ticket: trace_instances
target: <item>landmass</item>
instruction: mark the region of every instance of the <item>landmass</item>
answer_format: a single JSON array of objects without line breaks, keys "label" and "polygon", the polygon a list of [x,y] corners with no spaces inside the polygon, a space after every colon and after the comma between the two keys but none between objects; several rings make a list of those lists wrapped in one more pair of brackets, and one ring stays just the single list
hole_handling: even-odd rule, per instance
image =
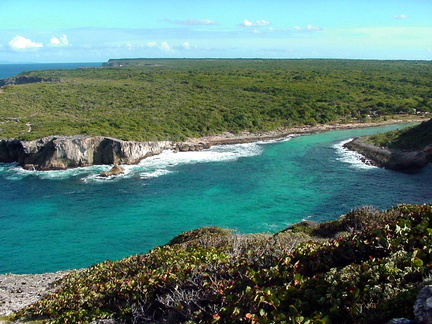
[{"label": "landmass", "polygon": [[366,163],[398,171],[404,171],[408,172],[420,169],[432,162],[432,119],[410,128],[367,137],[362,137],[356,138],[345,144],[346,148],[356,151],[364,156]]}]

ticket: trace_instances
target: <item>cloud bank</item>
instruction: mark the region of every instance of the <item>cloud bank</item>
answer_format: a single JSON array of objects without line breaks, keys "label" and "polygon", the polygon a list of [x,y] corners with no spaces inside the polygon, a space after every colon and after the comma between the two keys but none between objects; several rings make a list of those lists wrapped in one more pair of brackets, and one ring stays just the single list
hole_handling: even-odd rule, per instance
[{"label": "cloud bank", "polygon": [[271,22],[264,20],[257,20],[256,22],[252,22],[246,19],[243,22],[238,25],[238,26],[243,27],[263,27],[271,25]]},{"label": "cloud bank", "polygon": [[165,19],[165,21],[176,24],[181,25],[190,26],[209,25],[216,25],[217,23],[216,21],[208,19],[196,19],[190,18],[186,20],[175,20]]}]

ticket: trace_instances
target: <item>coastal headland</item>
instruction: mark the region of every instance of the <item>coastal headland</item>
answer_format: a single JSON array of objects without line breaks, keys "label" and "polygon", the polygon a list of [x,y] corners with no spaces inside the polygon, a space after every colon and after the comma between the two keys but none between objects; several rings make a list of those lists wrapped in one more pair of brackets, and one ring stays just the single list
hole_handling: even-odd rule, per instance
[{"label": "coastal headland", "polygon": [[214,145],[221,145],[245,143],[270,140],[281,138],[291,135],[300,135],[342,129],[369,127],[395,123],[421,121],[417,119],[410,119],[406,120],[398,119],[372,123],[330,124],[326,125],[306,126],[263,132],[249,132],[245,131],[237,133],[226,132],[220,135],[189,139],[183,142],[163,141],[151,141],[145,142],[125,141],[110,137],[77,135],[73,136],[51,136],[31,141],[25,141],[14,139],[0,139],[0,162],[7,163],[17,163],[25,169],[42,171],[53,170],[63,170],[76,167],[84,167],[93,165],[130,164],[135,164],[148,157],[159,154],[166,150],[183,151],[195,151],[209,148]]}]

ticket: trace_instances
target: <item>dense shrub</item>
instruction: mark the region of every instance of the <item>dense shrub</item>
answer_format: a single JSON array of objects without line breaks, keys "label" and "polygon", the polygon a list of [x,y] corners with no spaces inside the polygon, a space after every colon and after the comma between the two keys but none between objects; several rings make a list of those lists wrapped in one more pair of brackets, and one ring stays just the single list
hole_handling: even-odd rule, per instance
[{"label": "dense shrub", "polygon": [[34,71],[23,73],[31,77],[54,78],[61,82],[27,84],[4,87],[0,97],[0,133],[2,138],[9,137],[28,140],[51,135],[98,135],[115,137],[127,140],[183,140],[187,138],[221,133],[225,131],[239,132],[244,130],[255,131],[272,130],[300,125],[326,124],[336,122],[368,121],[399,113],[430,112],[431,108],[430,80],[432,76],[432,63],[424,61],[403,62],[399,61],[313,60],[149,60],[145,64],[93,69]]}]

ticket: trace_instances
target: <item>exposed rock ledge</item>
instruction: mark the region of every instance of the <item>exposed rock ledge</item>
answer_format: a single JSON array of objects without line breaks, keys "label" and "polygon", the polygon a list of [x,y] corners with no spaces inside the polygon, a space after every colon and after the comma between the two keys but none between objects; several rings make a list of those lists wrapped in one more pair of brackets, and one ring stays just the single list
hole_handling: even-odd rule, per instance
[{"label": "exposed rock ledge", "polygon": [[18,76],[2,79],[0,79],[0,87],[2,87],[6,85],[16,85],[32,83],[49,82],[59,82],[59,80],[54,78],[33,77],[24,75],[22,76]]},{"label": "exposed rock ledge", "polygon": [[345,144],[344,147],[357,152],[364,156],[365,160],[363,161],[369,164],[397,171],[413,171],[421,168],[432,162],[432,144],[427,146],[422,151],[402,151],[391,149],[383,148],[368,144],[363,141],[362,138],[356,138]]},{"label": "exposed rock ledge", "polygon": [[164,150],[187,151],[208,148],[209,144],[197,142],[198,143],[179,143],[168,141],[140,142],[119,140],[114,138],[98,136],[50,136],[38,140],[28,141],[24,141],[13,139],[0,139],[0,162],[9,163],[16,162],[21,166],[27,169],[42,170],[63,170],[69,168],[89,166],[99,164],[135,164],[147,157],[159,154]]}]

